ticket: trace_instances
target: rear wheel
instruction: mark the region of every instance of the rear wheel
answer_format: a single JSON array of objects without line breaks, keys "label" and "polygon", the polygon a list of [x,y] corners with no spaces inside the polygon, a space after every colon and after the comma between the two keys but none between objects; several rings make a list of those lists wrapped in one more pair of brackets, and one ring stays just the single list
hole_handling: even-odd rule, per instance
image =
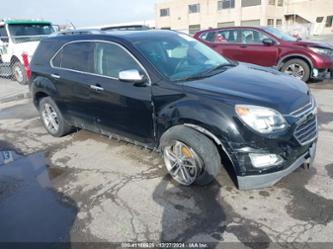
[{"label": "rear wheel", "polygon": [[16,80],[19,84],[23,85],[26,85],[28,83],[28,79],[25,68],[24,67],[21,62],[17,61],[12,66],[12,73],[15,81]]},{"label": "rear wheel", "polygon": [[45,128],[48,132],[50,134],[53,136],[57,137],[61,137],[69,133],[72,129],[72,127],[66,123],[60,111],[54,101],[49,97],[45,97],[40,101],[39,106],[39,110],[42,121]]},{"label": "rear wheel", "polygon": [[306,82],[309,80],[310,76],[310,71],[311,71],[309,66],[304,60],[298,59],[293,59],[286,62],[281,69],[281,71],[286,73],[292,76],[305,82]]},{"label": "rear wheel", "polygon": [[174,180],[183,185],[188,186],[194,183],[205,185],[213,181],[220,170],[221,166],[221,161],[219,153],[214,143],[204,135],[188,127],[177,126],[177,127],[172,128],[163,135],[161,139],[161,146],[163,153],[164,162],[169,173],[173,178]]}]

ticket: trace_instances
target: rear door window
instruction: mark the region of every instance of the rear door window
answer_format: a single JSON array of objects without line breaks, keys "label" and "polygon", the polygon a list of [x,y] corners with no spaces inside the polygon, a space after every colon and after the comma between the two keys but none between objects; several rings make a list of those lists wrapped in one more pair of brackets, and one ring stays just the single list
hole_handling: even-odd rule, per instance
[{"label": "rear door window", "polygon": [[142,73],[142,70],[140,66],[128,52],[118,45],[114,44],[108,43],[97,42],[95,47],[94,64],[94,73],[110,77],[117,78],[119,77],[119,72],[126,70],[130,70],[135,69]]},{"label": "rear door window", "polygon": [[222,30],[220,31],[219,31],[215,38],[215,43],[224,43],[222,42],[229,43],[240,43],[241,41],[241,31],[239,30]]}]

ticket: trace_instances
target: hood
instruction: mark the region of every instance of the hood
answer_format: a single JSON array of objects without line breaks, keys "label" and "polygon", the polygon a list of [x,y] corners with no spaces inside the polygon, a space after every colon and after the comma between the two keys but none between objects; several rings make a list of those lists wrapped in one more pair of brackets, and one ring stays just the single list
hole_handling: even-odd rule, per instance
[{"label": "hood", "polygon": [[30,41],[32,42],[28,42],[16,43],[15,46],[15,52],[19,54],[23,54],[21,53],[26,52],[30,58],[31,57],[32,57],[39,43],[39,41]]},{"label": "hood", "polygon": [[218,98],[233,98],[235,102],[239,102],[239,104],[249,104],[269,107],[277,110],[284,114],[288,114],[297,109],[302,107],[310,101],[309,90],[308,86],[303,82],[292,77],[286,74],[273,69],[245,63],[239,63],[237,66],[230,68],[223,72],[211,77],[184,83],[184,88],[189,87],[215,95],[219,95]]},{"label": "hood", "polygon": [[310,47],[319,47],[324,48],[333,49],[333,45],[330,43],[322,41],[318,41],[306,40],[299,40],[301,41],[291,42],[294,43],[294,44],[299,46]]}]

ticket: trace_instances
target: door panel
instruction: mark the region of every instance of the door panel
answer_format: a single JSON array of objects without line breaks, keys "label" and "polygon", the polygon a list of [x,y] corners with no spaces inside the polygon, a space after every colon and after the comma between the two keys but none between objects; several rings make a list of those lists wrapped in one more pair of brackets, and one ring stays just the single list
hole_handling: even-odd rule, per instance
[{"label": "door panel", "polygon": [[151,87],[147,85],[118,81],[118,76],[120,71],[135,69],[139,71],[141,74],[145,74],[143,69],[127,51],[119,45],[111,43],[96,43],[94,58],[94,68],[96,75],[94,81],[88,82],[92,85],[99,87],[104,90],[100,90],[90,89],[91,102],[94,109],[96,122],[100,130],[104,133],[115,131],[125,136],[130,137],[144,143],[152,143],[154,138],[153,117],[153,108],[151,100]]},{"label": "door panel", "polygon": [[272,38],[259,31],[250,29],[245,29],[247,30],[242,30],[242,43],[239,47],[241,54],[238,61],[241,61],[269,67],[276,65],[278,58],[278,47],[275,45],[263,45],[263,39]]},{"label": "door panel", "polygon": [[59,74],[60,78],[58,79],[57,88],[57,92],[61,93],[58,98],[58,101],[62,103],[61,109],[65,112],[65,114],[68,118],[75,126],[88,129],[94,131],[98,130],[95,123],[94,117],[95,115],[93,107],[91,104],[90,87],[89,81],[90,82],[94,80],[94,76],[85,73],[62,70]]},{"label": "door panel", "polygon": [[94,123],[94,111],[90,103],[90,88],[88,82],[92,81],[93,75],[90,75],[93,68],[93,52],[94,44],[89,42],[76,42],[68,44],[60,51],[57,54],[52,61],[52,65],[51,80],[54,82],[57,89],[58,96],[56,98],[57,103],[68,120],[72,122],[76,126],[96,131],[96,127]]},{"label": "door panel", "polygon": [[153,121],[152,117],[153,109],[151,102],[151,86],[137,86],[133,83],[124,82],[114,79],[96,76],[94,82],[90,83],[96,85],[104,89],[101,91],[90,89],[91,103],[94,109],[96,123],[102,133],[115,132],[127,137],[131,137],[134,139],[144,143],[153,143]]}]

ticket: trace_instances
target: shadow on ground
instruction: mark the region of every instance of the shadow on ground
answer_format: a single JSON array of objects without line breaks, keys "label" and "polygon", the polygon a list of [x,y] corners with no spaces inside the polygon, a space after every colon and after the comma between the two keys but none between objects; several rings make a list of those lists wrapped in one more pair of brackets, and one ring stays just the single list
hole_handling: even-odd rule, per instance
[{"label": "shadow on ground", "polygon": [[229,233],[233,235],[246,246],[253,248],[268,248],[271,241],[268,235],[261,229],[259,224],[255,221],[244,218],[235,213],[230,205],[225,202],[220,194],[221,186],[216,182],[208,186],[196,186],[186,187],[173,185],[169,176],[165,176],[154,191],[153,200],[164,208],[162,220],[162,231],[160,235],[160,241],[166,242],[169,241],[195,242],[209,242],[209,247],[213,248],[217,247],[219,243],[224,241],[224,233]]}]

